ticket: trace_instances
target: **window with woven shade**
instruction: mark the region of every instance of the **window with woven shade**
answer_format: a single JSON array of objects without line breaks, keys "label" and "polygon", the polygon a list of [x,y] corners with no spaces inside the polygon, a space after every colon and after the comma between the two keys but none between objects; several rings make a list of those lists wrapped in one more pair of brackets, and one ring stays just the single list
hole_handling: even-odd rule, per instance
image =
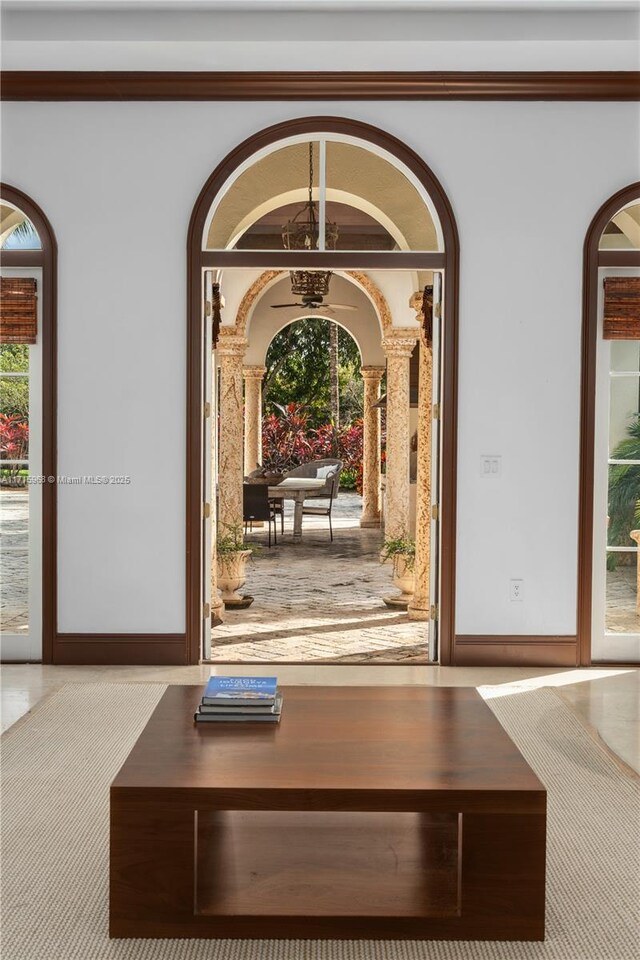
[{"label": "window with woven shade", "polygon": [[35,344],[37,340],[37,286],[35,278],[24,278],[0,277],[0,343],[9,343]]},{"label": "window with woven shade", "polygon": [[618,277],[609,277],[604,280],[604,305],[603,338],[610,340],[640,340],[640,277],[620,276]]}]

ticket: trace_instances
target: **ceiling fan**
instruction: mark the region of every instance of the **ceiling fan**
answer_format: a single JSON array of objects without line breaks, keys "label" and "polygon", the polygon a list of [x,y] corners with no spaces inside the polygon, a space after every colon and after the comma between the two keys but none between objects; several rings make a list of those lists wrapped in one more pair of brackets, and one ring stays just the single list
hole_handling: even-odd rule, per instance
[{"label": "ceiling fan", "polygon": [[307,310],[325,309],[329,312],[333,312],[336,310],[347,310],[352,311],[357,310],[356,306],[345,304],[323,303],[323,296],[317,295],[302,296],[301,302],[294,302],[279,304],[272,304],[271,309],[278,309],[298,307]]}]

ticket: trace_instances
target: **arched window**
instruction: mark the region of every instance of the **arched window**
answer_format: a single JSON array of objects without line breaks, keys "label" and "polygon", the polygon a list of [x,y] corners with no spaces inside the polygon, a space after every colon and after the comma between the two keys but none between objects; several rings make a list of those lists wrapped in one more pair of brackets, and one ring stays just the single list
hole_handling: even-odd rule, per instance
[{"label": "arched window", "polygon": [[2,483],[9,498],[13,497],[10,535],[6,538],[3,551],[11,567],[9,576],[3,576],[3,621],[6,614],[11,622],[3,623],[2,658],[9,659],[53,661],[55,640],[56,562],[55,523],[56,498],[55,483],[26,482],[30,479],[56,475],[55,440],[55,397],[56,241],[49,222],[38,206],[23,192],[2,183],[0,187],[0,247],[2,251],[2,292],[3,306],[1,376],[3,430]]},{"label": "arched window", "polygon": [[5,200],[0,201],[0,248],[4,251],[35,250],[42,250],[42,244],[35,226],[25,213],[16,206]]},{"label": "arched window", "polygon": [[640,201],[636,200],[625,205],[609,220],[600,237],[598,247],[600,251],[619,250],[640,250]]},{"label": "arched window", "polygon": [[429,196],[414,176],[387,152],[368,144],[327,134],[316,138],[289,138],[254,154],[228,179],[210,209],[203,233],[203,250],[285,250],[303,252],[339,250],[366,251],[442,251],[443,239],[438,217]]},{"label": "arched window", "polygon": [[591,224],[585,245],[585,310],[583,332],[583,403],[581,515],[579,562],[579,628],[581,661],[630,661],[640,658],[640,580],[638,569],[640,533],[640,183],[619,192],[603,205]]}]

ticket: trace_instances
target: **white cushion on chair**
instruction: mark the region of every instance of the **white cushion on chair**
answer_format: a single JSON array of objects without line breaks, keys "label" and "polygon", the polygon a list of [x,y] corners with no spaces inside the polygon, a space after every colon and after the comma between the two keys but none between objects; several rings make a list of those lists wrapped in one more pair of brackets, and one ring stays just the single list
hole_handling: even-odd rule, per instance
[{"label": "white cushion on chair", "polygon": [[336,469],[335,465],[328,465],[317,468],[316,475],[316,479],[326,479],[336,473]]}]

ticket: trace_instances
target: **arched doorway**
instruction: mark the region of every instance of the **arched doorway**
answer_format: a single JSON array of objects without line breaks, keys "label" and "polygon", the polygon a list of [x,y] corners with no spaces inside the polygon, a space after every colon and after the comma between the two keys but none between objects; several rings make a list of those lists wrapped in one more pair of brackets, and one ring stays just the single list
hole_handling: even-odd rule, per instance
[{"label": "arched doorway", "polygon": [[580,497],[578,572],[578,623],[579,663],[640,660],[640,625],[637,568],[640,486],[640,257],[640,181],[622,189],[604,203],[590,224],[584,245]]},{"label": "arched doorway", "polygon": [[[26,526],[28,541],[28,581],[27,622],[18,625],[7,654],[11,659],[31,659],[55,662],[57,630],[56,613],[57,584],[56,561],[56,310],[57,243],[51,225],[40,207],[21,190],[3,183],[0,188],[2,267],[3,277],[33,282],[37,306],[37,329],[27,343],[28,357],[24,366],[29,382],[29,426],[31,430],[26,465],[31,480],[51,477],[51,481],[30,484],[28,491],[28,522]],[[9,334],[10,341],[21,348],[20,336],[13,337]],[[28,647],[21,651],[21,630]],[[8,371],[3,363],[5,377],[15,372]]]},{"label": "arched doorway", "polygon": [[[189,314],[187,552],[188,630],[190,657],[197,660],[203,621],[208,611],[203,606],[205,575],[201,548],[207,532],[202,520],[204,484],[202,473],[203,451],[209,427],[202,424],[203,383],[207,375],[205,301],[206,272],[216,270],[216,283],[226,270],[256,270],[255,284],[270,271],[352,272],[407,271],[415,276],[413,312],[405,323],[392,322],[397,343],[392,347],[394,368],[403,368],[420,333],[425,300],[421,294],[427,277],[443,276],[444,322],[442,402],[435,411],[441,436],[441,489],[438,500],[440,575],[439,604],[432,605],[439,622],[439,660],[452,663],[454,626],[455,542],[455,506],[458,235],[450,204],[439,182],[420,157],[395,138],[371,126],[341,118],[303,118],[269,128],[241,144],[216,169],[201,192],[191,219],[188,244],[189,277],[188,292]],[[313,249],[297,250],[273,242],[273,213],[305,200],[306,175],[293,182],[286,175],[302,169],[299,160],[310,142],[318,144],[317,161],[310,181],[320,212],[319,242]],[[331,242],[334,223],[345,227],[345,236],[361,233],[363,224],[377,236],[364,250],[356,242],[346,245]],[[258,168],[269,183],[268,197],[257,194],[250,173]],[[244,351],[247,345],[228,335],[223,337],[224,350]],[[344,208],[358,209],[358,217],[350,222]],[[241,309],[241,304],[226,303],[225,311]],[[369,170],[370,190],[363,188]]]}]

